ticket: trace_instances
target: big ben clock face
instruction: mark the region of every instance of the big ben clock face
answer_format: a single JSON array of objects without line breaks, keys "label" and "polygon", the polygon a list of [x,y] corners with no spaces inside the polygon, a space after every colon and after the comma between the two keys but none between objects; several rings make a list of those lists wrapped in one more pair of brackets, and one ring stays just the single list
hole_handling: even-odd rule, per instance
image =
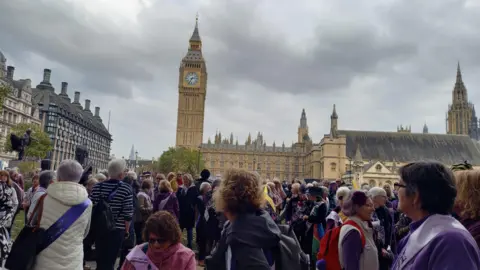
[{"label": "big ben clock face", "polygon": [[189,85],[193,85],[197,84],[198,80],[198,76],[197,73],[193,72],[190,72],[186,74],[185,79],[186,83]]}]

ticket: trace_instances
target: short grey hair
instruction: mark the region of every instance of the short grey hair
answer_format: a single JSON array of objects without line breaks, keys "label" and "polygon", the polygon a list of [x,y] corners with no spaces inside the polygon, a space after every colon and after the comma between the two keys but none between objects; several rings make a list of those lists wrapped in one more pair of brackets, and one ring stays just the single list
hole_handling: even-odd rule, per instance
[{"label": "short grey hair", "polygon": [[109,177],[108,172],[106,169],[102,169],[104,170],[100,170],[99,173],[99,174],[103,174],[107,179]]},{"label": "short grey hair", "polygon": [[68,159],[62,161],[57,169],[57,177],[58,181],[64,181],[79,182],[82,176],[83,172],[84,171],[82,166],[76,160]]},{"label": "short grey hair", "polygon": [[51,170],[46,170],[48,171],[44,171],[39,174],[39,186],[41,186],[43,188],[48,188],[49,184],[55,179],[55,172]]},{"label": "short grey hair", "polygon": [[378,196],[382,196],[387,197],[386,191],[382,188],[378,187],[374,187],[370,189],[367,194],[368,194],[368,196],[372,198],[372,199]]},{"label": "short grey hair", "polygon": [[329,193],[329,189],[326,187],[325,186],[321,186],[320,188],[322,191],[322,196],[325,195],[327,195],[328,197]]},{"label": "short grey hair", "polygon": [[99,173],[95,175],[94,178],[100,182],[104,181],[108,178],[102,173]]},{"label": "short grey hair", "polygon": [[108,171],[109,177],[113,179],[121,180],[123,180],[118,178],[124,178],[122,177],[126,168],[126,163],[124,159],[112,159],[108,164]]},{"label": "short grey hair", "polygon": [[138,179],[137,176],[136,172],[132,171],[128,171],[127,174],[127,176],[133,179],[133,180],[137,180]]},{"label": "short grey hair", "polygon": [[338,187],[336,194],[336,198],[338,201],[342,201],[346,199],[350,193],[351,192],[349,188],[344,186],[339,188]]},{"label": "short grey hair", "polygon": [[199,189],[200,190],[200,194],[203,194],[204,190],[208,187],[211,187],[211,184],[207,182],[202,182]]}]

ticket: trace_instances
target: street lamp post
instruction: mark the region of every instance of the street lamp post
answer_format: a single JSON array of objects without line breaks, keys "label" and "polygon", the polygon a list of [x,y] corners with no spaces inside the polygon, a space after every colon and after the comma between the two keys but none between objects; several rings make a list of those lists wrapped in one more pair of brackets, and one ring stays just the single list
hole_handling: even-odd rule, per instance
[{"label": "street lamp post", "polygon": [[138,151],[135,151],[135,161],[134,165],[135,163],[134,167],[134,171],[138,170],[137,169],[137,165],[138,155]]},{"label": "street lamp post", "polygon": [[200,173],[200,160],[201,146],[199,146],[197,156],[197,172]]}]

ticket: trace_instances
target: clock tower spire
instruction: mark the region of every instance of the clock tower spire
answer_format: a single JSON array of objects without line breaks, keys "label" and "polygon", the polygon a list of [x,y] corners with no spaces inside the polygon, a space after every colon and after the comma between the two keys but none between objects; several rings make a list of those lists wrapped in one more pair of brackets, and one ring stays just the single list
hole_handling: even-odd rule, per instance
[{"label": "clock tower spire", "polygon": [[199,32],[198,21],[198,13],[197,15],[194,30],[190,38],[188,51],[181,61],[179,71],[179,79],[178,90],[179,94],[177,116],[176,143],[176,147],[183,147],[193,149],[198,149],[201,145],[203,141],[204,117],[205,111],[207,72],[206,64],[202,54],[202,43]]}]

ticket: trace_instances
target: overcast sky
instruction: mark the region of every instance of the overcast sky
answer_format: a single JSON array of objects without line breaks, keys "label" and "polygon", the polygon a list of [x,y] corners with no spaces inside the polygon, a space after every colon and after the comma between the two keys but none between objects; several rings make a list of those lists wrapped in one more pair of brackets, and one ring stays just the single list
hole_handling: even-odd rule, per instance
[{"label": "overcast sky", "polygon": [[398,124],[411,125],[414,132],[421,132],[424,122],[428,124],[430,132],[445,133],[445,114],[452,97],[457,61],[461,63],[463,76],[471,102],[480,104],[480,34],[480,5],[478,1],[456,0],[336,0],[269,1],[247,0],[121,0],[16,0],[0,2],[0,49],[8,59],[8,64],[16,67],[15,78],[31,78],[35,86],[40,82],[44,68],[52,68],[52,80],[58,93],[62,80],[69,83],[69,96],[80,90],[82,103],[85,98],[92,99],[92,108],[99,105],[105,125],[111,110],[110,130],[113,136],[112,154],[128,157],[132,143],[142,158],[158,157],[166,148],[175,144],[179,62],[186,53],[198,11],[201,38],[209,75],[207,93],[204,140],[214,137],[216,130],[228,137],[231,131],[241,144],[250,133],[263,132],[266,142],[290,145],[296,138],[302,107],[306,110],[311,138],[317,143],[329,129],[329,118],[332,108],[336,103],[340,129],[395,131]]}]

